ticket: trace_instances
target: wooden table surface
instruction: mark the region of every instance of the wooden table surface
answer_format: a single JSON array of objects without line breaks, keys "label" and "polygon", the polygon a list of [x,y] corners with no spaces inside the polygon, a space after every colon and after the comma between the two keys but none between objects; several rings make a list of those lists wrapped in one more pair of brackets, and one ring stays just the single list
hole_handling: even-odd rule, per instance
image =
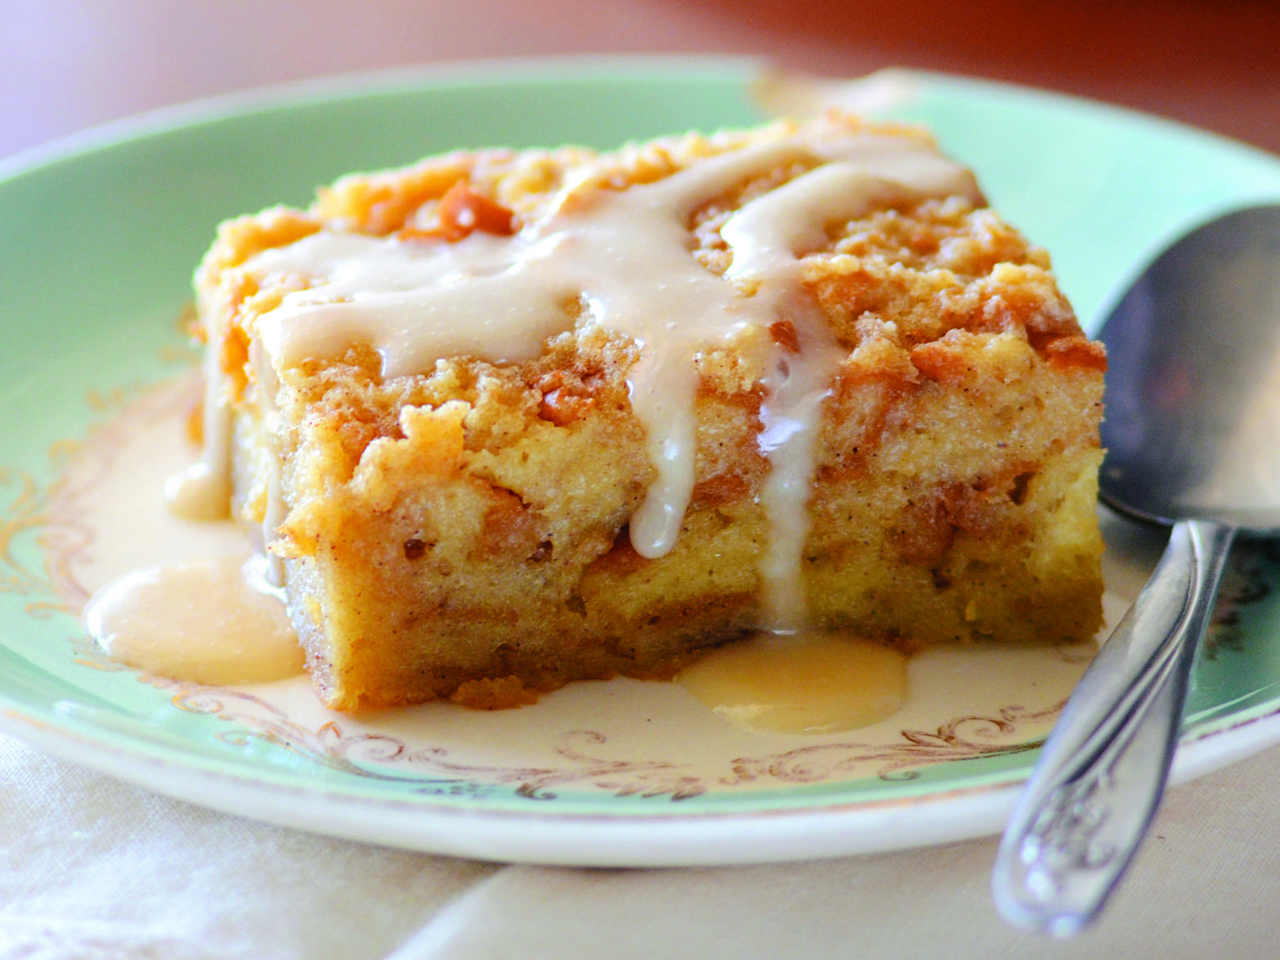
[{"label": "wooden table surface", "polygon": [[515,2],[511,0],[365,0],[361,4],[322,0],[0,0],[0,157],[89,126],[159,106],[272,83],[335,73],[477,58],[607,52],[705,52],[765,55],[783,66],[834,76],[854,76],[887,66],[925,68],[1006,80],[1097,98],[1189,122],[1280,153],[1280,4],[1264,0],[1046,0],[1033,4],[980,0],[957,3],[923,0],[625,0]]}]

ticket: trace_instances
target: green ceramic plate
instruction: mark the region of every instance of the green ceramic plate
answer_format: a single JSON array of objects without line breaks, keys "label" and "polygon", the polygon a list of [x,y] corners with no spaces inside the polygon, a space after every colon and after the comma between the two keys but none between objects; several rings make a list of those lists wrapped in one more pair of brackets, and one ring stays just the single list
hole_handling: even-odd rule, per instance
[{"label": "green ceramic plate", "polygon": [[[753,123],[760,117],[751,95],[761,65],[737,59],[600,59],[490,64],[309,86],[163,113],[0,166],[0,399],[0,723],[54,753],[170,794],[237,813],[338,835],[465,856],[578,864],[725,863],[825,856],[937,842],[998,830],[1058,706],[1088,657],[1084,651],[937,651],[912,662],[912,701],[891,721],[851,734],[812,738],[754,735],[722,724],[673,686],[622,681],[576,685],[524,710],[485,714],[438,704],[352,719],[325,712],[301,681],[230,690],[177,684],[110,665],[85,644],[75,613],[87,592],[115,572],[164,553],[226,550],[218,531],[161,532],[157,483],[186,456],[177,437],[191,378],[175,320],[188,300],[190,274],[220,219],[278,202],[306,203],[315,186],[350,170],[393,165],[454,147],[580,143],[603,147],[663,133]],[[1042,93],[940,76],[902,74],[880,84],[878,101],[889,114],[930,123],[949,152],[976,168],[996,208],[1053,252],[1062,284],[1085,319],[1095,321],[1112,290],[1175,232],[1226,208],[1280,197],[1280,159],[1152,118]],[[1280,740],[1280,615],[1273,592],[1280,568],[1266,549],[1242,550],[1198,675],[1176,773],[1184,780]],[[1159,539],[1109,521],[1114,556],[1107,571],[1110,607],[1121,610],[1144,577]]]}]

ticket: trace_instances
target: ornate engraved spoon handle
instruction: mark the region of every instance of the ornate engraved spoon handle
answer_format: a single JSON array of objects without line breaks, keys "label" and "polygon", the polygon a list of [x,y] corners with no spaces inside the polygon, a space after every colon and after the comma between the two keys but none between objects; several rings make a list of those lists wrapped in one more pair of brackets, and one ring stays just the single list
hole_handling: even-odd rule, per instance
[{"label": "ornate engraved spoon handle", "polygon": [[1094,920],[1131,861],[1158,806],[1176,746],[1191,667],[1207,627],[1235,528],[1211,521],[1187,520],[1174,525],[1168,547],[1146,587],[1097,655],[1070,698],[1015,809],[1000,846],[992,882],[996,906],[1006,919],[1020,926],[1066,937]]}]

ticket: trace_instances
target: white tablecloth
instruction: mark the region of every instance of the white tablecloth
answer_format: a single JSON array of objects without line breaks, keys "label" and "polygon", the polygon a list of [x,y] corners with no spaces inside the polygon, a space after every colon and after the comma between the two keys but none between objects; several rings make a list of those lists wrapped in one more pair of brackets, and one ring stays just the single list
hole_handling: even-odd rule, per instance
[{"label": "white tablecloth", "polygon": [[996,840],[984,839],[939,848],[790,865],[680,870],[587,870],[493,865],[362,845],[269,826],[174,801],[55,760],[11,738],[0,737],[0,960],[481,960],[564,958],[739,960],[949,958],[1160,958],[1164,960],[1280,957],[1280,747],[1172,791],[1127,883],[1100,924],[1075,941],[1061,943],[1010,930],[996,918],[987,889]]}]

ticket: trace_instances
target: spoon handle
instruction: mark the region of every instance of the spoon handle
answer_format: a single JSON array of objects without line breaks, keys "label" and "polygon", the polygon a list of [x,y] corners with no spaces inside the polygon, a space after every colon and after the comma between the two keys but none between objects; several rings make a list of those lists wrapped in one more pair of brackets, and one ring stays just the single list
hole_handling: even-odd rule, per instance
[{"label": "spoon handle", "polygon": [[1210,521],[1188,520],[1176,523],[1163,557],[1145,588],[1105,644],[1073,692],[1012,815],[998,852],[992,884],[996,905],[1003,917],[1016,925],[1065,937],[1078,931],[1097,916],[1136,852],[1160,801],[1175,750],[1192,662],[1209,622],[1235,528]]}]

